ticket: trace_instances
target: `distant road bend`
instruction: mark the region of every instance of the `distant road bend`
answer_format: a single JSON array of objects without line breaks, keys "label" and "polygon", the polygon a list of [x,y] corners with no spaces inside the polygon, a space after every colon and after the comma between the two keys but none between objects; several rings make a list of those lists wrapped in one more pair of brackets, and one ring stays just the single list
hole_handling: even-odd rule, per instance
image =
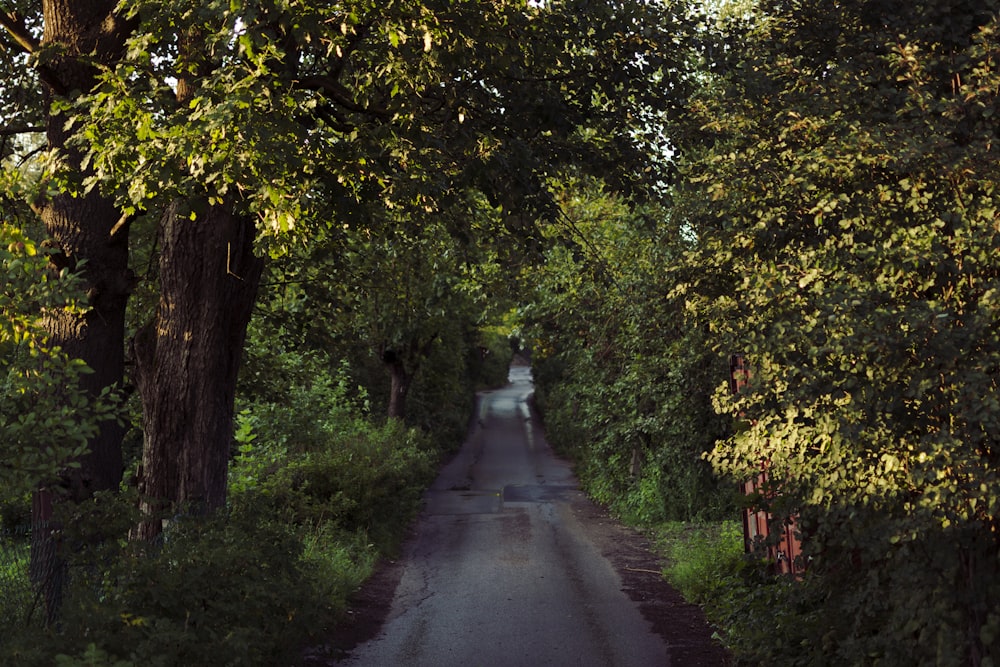
[{"label": "distant road bend", "polygon": [[[425,509],[403,554],[403,570],[387,620],[376,638],[355,648],[342,664],[364,667],[387,667],[654,666],[671,666],[671,653],[666,640],[654,633],[637,606],[622,589],[621,580],[573,509],[587,500],[579,490],[568,464],[554,457],[528,401],[533,390],[529,367],[513,366],[508,387],[480,394],[478,422],[462,449],[427,492]],[[673,667],[687,667],[688,661],[675,660]]]}]

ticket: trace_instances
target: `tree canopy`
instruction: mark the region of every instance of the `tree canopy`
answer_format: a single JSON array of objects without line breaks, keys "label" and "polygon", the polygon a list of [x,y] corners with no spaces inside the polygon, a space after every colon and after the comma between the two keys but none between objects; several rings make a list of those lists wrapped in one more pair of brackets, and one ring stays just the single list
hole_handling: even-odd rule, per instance
[{"label": "tree canopy", "polygon": [[[227,536],[258,509],[284,581],[316,572],[313,551],[282,524],[362,542],[378,521],[401,524],[385,488],[414,501],[445,441],[463,430],[476,383],[501,381],[512,348],[493,325],[515,305],[552,441],[574,457],[589,492],[636,520],[715,518],[736,512],[731,488],[766,469],[770,484],[743,503],[767,511],[778,525],[795,516],[809,562],[801,581],[777,583],[754,570],[753,593],[733,606],[725,636],[742,655],[765,664],[993,664],[1000,631],[1000,469],[997,434],[1000,420],[1000,230],[996,187],[1000,6],[995,0],[763,0],[748,2],[370,0],[302,1],[6,0],[0,10],[0,224],[3,482],[18,492],[64,487],[62,516],[97,493],[134,485],[140,515],[121,512],[138,547],[115,563],[128,563],[168,529],[166,570],[180,574],[188,562],[169,545]],[[85,569],[130,610],[150,602],[120,583],[139,571],[100,570],[97,556]],[[733,396],[726,382],[726,358],[744,353],[754,369],[748,389]],[[38,554],[61,541],[53,510],[35,502]],[[185,527],[225,507],[235,522],[215,533]],[[94,528],[73,544],[125,544]],[[132,639],[112,620],[117,651]],[[125,397],[131,412],[112,411],[112,395]],[[291,624],[287,595],[273,607]]]},{"label": "tree canopy", "polygon": [[[656,148],[634,126],[678,109],[686,87],[688,54],[661,46],[684,40],[690,23],[683,12],[648,3],[395,2],[391,3],[108,3],[81,3],[63,17],[61,8],[28,4],[4,15],[8,49],[31,57],[9,60],[11,88],[42,87],[51,101],[46,148],[30,200],[39,208],[71,264],[85,259],[96,306],[81,355],[107,385],[123,382],[124,303],[135,281],[125,258],[133,225],[156,231],[156,286],[158,305],[130,345],[134,381],[142,400],[145,450],[139,488],[152,499],[217,507],[224,503],[226,450],[239,357],[263,265],[258,256],[267,249],[278,259],[287,246],[340,229],[360,235],[374,232],[385,247],[421,237],[402,228],[430,215],[449,221],[447,232],[474,244],[468,225],[450,211],[472,187],[505,211],[504,224],[519,238],[532,238],[533,219],[551,206],[543,181],[561,164],[580,163],[637,190],[662,180],[645,165]],[[9,112],[39,118],[38,98],[26,97]],[[104,485],[113,483],[114,457],[102,456]],[[109,427],[101,452],[113,452],[115,435]],[[118,358],[98,358],[98,348]]]}]

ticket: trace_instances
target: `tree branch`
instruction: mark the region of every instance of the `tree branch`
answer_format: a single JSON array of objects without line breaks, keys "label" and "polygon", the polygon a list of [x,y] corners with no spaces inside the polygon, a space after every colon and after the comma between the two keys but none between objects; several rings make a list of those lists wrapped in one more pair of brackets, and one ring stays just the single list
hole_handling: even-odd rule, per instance
[{"label": "tree branch", "polygon": [[330,99],[349,111],[369,115],[384,121],[391,120],[391,114],[384,109],[362,106],[351,98],[348,90],[339,82],[331,76],[318,75],[304,77],[297,82],[300,87],[321,92],[327,95]]},{"label": "tree branch", "polygon": [[33,156],[42,152],[48,149],[48,146],[45,142],[27,153],[21,156],[18,162],[19,167],[23,165],[29,161]]},{"label": "tree branch", "polygon": [[27,54],[32,54],[38,49],[39,43],[30,33],[27,29],[24,23],[23,18],[12,12],[0,12],[0,24],[11,36],[16,44]]},{"label": "tree branch", "polygon": [[342,53],[336,60],[336,62],[329,74],[334,78],[338,80],[347,62],[349,55],[358,49],[361,43],[368,35],[373,24],[374,19],[358,25],[352,34],[348,37],[346,48],[342,49]]},{"label": "tree branch", "polygon": [[46,128],[44,126],[14,125],[15,126],[0,127],[0,136],[10,136],[22,134],[37,133],[45,132]]}]

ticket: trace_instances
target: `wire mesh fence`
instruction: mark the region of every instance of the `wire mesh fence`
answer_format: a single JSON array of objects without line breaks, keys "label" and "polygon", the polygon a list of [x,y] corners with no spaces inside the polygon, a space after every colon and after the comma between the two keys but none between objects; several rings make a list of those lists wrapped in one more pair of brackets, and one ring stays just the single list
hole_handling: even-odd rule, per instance
[{"label": "wire mesh fence", "polygon": [[29,615],[34,598],[33,588],[30,573],[30,555],[31,533],[29,526],[8,527],[0,525],[0,627],[10,628],[25,623]]},{"label": "wire mesh fence", "polygon": [[27,526],[9,527],[0,525],[0,628],[13,628],[32,622],[51,623],[55,621],[63,595],[66,576],[66,564],[58,552],[58,539],[49,528],[43,525],[34,529]]}]

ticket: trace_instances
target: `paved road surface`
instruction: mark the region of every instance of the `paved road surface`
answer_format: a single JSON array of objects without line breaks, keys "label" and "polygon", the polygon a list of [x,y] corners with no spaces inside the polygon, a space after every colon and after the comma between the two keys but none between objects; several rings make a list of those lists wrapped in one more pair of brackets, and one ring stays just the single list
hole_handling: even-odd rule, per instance
[{"label": "paved road surface", "polygon": [[479,406],[479,424],[457,457],[444,470],[427,494],[425,510],[403,556],[406,564],[388,618],[379,637],[357,647],[343,664],[370,667],[666,666],[670,664],[666,643],[651,631],[635,604],[621,590],[621,582],[611,565],[588,539],[570,508],[583,497],[567,463],[554,457],[528,404],[532,386],[529,368],[512,367],[509,387],[482,394]]}]

